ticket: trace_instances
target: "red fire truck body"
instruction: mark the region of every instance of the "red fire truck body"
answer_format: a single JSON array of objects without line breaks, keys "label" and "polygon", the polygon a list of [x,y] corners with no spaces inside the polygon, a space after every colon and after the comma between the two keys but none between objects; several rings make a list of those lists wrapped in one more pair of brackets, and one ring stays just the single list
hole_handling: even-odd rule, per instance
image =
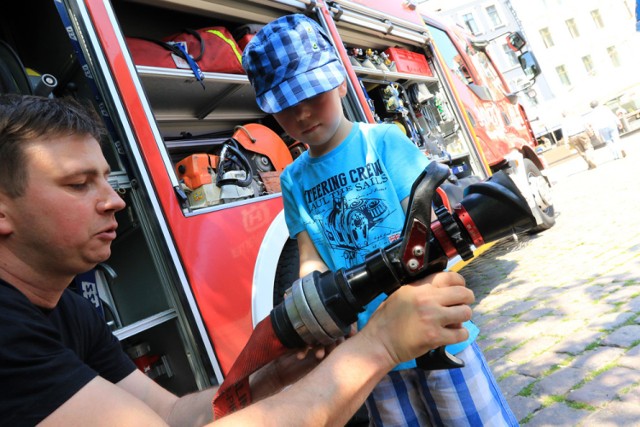
[{"label": "red fire truck body", "polygon": [[[100,296],[96,303],[132,358],[151,362],[144,370],[169,390],[182,394],[221,381],[246,342],[255,324],[263,318],[297,275],[296,245],[288,236],[277,175],[304,147],[284,135],[273,119],[258,110],[247,76],[202,69],[204,79],[199,79],[191,68],[169,68],[137,63],[132,42],[135,38],[163,40],[188,28],[224,27],[237,30],[246,24],[261,25],[288,13],[307,13],[328,30],[349,73],[349,93],[343,104],[350,120],[396,122],[428,157],[450,165],[459,181],[484,178],[497,169],[506,168],[526,193],[543,229],[552,224],[553,206],[540,196],[546,190],[540,170],[545,167],[532,149],[534,141],[523,109],[515,103],[499,73],[492,77],[485,61],[468,56],[475,45],[458,32],[408,7],[410,2],[353,0],[51,0],[46,2],[26,1],[8,3],[0,20],[0,66],[0,91],[75,97],[92,104],[104,119],[109,135],[104,151],[113,171],[110,181],[129,205],[118,217],[119,227],[111,258],[93,271],[93,285]],[[451,47],[463,53],[472,84],[452,72]],[[386,51],[396,55],[396,64],[377,66]],[[237,37],[238,46],[251,35],[251,30]],[[427,74],[411,71],[415,64],[428,70]],[[452,45],[445,48],[445,36]]]}]

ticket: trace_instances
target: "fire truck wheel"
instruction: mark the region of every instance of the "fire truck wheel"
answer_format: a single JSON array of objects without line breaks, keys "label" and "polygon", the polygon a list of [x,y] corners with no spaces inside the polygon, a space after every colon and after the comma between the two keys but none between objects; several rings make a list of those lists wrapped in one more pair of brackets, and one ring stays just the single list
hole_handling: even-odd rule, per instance
[{"label": "fire truck wheel", "polygon": [[543,221],[530,231],[531,234],[542,232],[552,227],[555,223],[555,214],[551,192],[551,187],[548,181],[542,174],[535,164],[530,160],[525,158],[524,163],[527,179],[533,195],[536,201],[538,211]]},{"label": "fire truck wheel", "polygon": [[282,302],[285,291],[288,289],[299,276],[299,256],[297,242],[293,239],[288,239],[285,243],[280,257],[278,263],[276,271],[273,296],[273,302],[274,306]]}]

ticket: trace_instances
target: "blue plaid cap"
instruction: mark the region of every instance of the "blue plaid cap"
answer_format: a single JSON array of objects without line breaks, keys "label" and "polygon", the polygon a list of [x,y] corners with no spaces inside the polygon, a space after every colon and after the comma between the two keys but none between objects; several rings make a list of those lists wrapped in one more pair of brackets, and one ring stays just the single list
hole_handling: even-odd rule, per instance
[{"label": "blue plaid cap", "polygon": [[301,14],[294,14],[281,17],[264,26],[252,39],[243,50],[242,64],[255,91],[258,105],[264,112],[271,114],[277,113],[307,99],[336,88],[344,81],[346,73],[329,38],[324,31],[315,21]]}]

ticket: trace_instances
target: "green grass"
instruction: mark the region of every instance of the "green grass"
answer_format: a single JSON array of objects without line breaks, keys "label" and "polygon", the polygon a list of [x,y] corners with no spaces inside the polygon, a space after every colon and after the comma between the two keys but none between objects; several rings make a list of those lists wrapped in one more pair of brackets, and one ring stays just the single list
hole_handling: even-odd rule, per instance
[{"label": "green grass", "polygon": [[589,382],[599,375],[617,366],[618,366],[618,364],[614,362],[612,362],[598,369],[587,374],[584,379],[583,379],[574,386],[574,389],[578,389],[585,385],[585,384]]},{"label": "green grass", "polygon": [[579,410],[595,411],[597,408],[593,406],[583,402],[578,402],[567,400],[566,399],[565,404],[568,406],[574,409]]},{"label": "green grass", "polygon": [[547,407],[553,405],[553,404],[562,403],[566,401],[566,397],[559,395],[550,395],[542,398],[542,407],[546,408]]},{"label": "green grass", "polygon": [[586,346],[583,352],[584,354],[584,352],[592,350],[600,346],[600,344],[601,340],[597,340],[593,342]]},{"label": "green grass", "polygon": [[532,395],[533,387],[540,381],[538,380],[536,381],[535,381],[523,388],[517,395],[523,397],[529,397]]},{"label": "green grass", "polygon": [[501,381],[512,376],[516,374],[516,372],[514,371],[509,371],[501,375],[498,379],[498,381]]}]

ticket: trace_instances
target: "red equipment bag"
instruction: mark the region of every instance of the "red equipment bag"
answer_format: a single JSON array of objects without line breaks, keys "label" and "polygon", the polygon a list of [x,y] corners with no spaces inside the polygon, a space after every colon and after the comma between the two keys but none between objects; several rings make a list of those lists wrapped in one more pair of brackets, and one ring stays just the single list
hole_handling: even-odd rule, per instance
[{"label": "red equipment bag", "polygon": [[176,68],[176,63],[171,54],[176,54],[163,43],[164,42],[149,39],[133,37],[126,37],[126,42],[134,62],[136,65],[169,68]]},{"label": "red equipment bag", "polygon": [[193,56],[201,70],[205,72],[213,72],[235,74],[244,74],[245,72],[241,64],[241,59],[242,51],[229,31],[223,27],[216,26],[193,30],[186,30],[183,32],[169,37],[163,40],[165,42],[186,42],[188,52]]},{"label": "red equipment bag", "polygon": [[186,29],[181,33],[170,36],[162,40],[134,37],[127,37],[126,40],[135,64],[140,65],[170,68],[182,68],[187,69],[191,68],[187,62],[183,52],[172,43],[181,43],[202,71],[235,74],[245,74],[241,64],[241,50],[227,29],[223,27],[208,27],[197,30]]},{"label": "red equipment bag", "polygon": [[250,23],[241,26],[235,29],[232,34],[234,38],[237,42],[240,48],[243,50],[256,33],[264,26],[263,24]]}]

